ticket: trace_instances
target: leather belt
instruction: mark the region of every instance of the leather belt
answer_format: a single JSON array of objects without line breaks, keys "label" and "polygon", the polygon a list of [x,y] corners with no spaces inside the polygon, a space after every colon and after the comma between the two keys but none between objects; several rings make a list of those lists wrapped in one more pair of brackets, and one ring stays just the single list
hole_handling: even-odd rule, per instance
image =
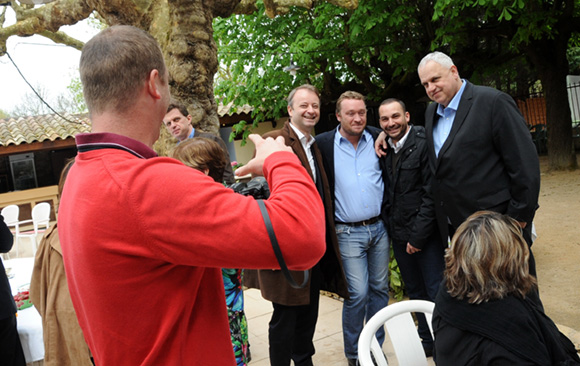
[{"label": "leather belt", "polygon": [[336,221],[336,224],[341,224],[355,227],[362,226],[368,226],[373,224],[379,221],[380,220],[380,216],[376,216],[376,217],[365,220],[359,221],[360,222],[347,223]]}]

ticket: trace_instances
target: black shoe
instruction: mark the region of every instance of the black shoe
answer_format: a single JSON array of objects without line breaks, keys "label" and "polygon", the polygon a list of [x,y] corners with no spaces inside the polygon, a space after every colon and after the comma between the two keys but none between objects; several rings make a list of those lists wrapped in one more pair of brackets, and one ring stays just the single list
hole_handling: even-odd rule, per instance
[{"label": "black shoe", "polygon": [[348,366],[358,366],[358,360],[356,359],[348,359]]}]

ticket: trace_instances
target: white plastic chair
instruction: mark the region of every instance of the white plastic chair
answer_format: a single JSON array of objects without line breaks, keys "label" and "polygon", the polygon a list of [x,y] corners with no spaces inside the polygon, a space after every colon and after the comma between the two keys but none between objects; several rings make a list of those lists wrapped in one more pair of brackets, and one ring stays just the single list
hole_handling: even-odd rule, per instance
[{"label": "white plastic chair", "polygon": [[[9,228],[14,227],[14,229],[10,229],[15,236],[19,231],[19,206],[15,205],[8,205],[2,209],[0,214],[2,215],[6,224]],[[8,253],[4,254],[9,258]]]},{"label": "white plastic chair", "polygon": [[389,305],[378,312],[367,322],[362,331],[358,343],[358,358],[361,366],[374,366],[371,356],[371,351],[377,366],[388,366],[387,361],[377,340],[375,334],[379,328],[385,325],[394,349],[399,365],[412,366],[424,366],[428,365],[426,357],[411,312],[420,312],[424,313],[432,335],[433,333],[431,322],[434,306],[433,302],[421,300],[407,300]]},{"label": "white plastic chair", "polygon": [[[32,220],[28,220],[20,221],[19,224],[23,224],[33,222],[33,231],[23,232],[17,232],[16,235],[17,239],[22,238],[29,238],[32,243],[33,256],[35,255],[37,247],[37,240],[38,234],[42,233],[48,229],[50,224],[50,204],[46,202],[42,202],[35,205],[32,210]],[[40,226],[45,226],[41,231]]]}]

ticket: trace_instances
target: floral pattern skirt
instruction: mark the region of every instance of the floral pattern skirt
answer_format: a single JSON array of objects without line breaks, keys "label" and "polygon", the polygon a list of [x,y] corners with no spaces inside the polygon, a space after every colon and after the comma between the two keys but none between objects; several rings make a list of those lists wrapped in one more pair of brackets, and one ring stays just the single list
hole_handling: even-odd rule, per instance
[{"label": "floral pattern skirt", "polygon": [[250,359],[250,355],[248,337],[248,330],[246,317],[244,311],[244,303],[242,285],[242,269],[227,269],[223,268],[222,275],[224,284],[229,321],[231,339],[235,355],[237,366],[246,366]]}]

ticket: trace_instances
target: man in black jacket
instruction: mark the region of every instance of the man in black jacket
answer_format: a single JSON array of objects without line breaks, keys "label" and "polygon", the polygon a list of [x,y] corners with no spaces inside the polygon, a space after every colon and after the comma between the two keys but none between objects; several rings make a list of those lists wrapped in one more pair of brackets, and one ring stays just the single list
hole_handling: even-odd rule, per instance
[{"label": "man in black jacket", "polygon": [[[16,323],[16,314],[17,310],[8,279],[2,261],[0,261],[0,364],[7,366],[24,366],[26,362],[17,330]],[[9,229],[5,223],[4,218],[0,215],[0,253],[6,253],[10,251],[13,245],[13,236]]]},{"label": "man in black jacket", "polygon": [[[441,280],[444,267],[444,246],[438,233],[431,190],[432,176],[430,171],[425,131],[423,127],[409,125],[410,115],[402,101],[392,98],[382,102],[379,108],[380,125],[389,138],[388,142],[389,146],[385,160],[385,179],[388,183],[387,215],[388,219],[388,231],[392,240],[394,254],[400,269],[408,296],[412,299],[434,301]],[[423,314],[418,313],[419,332],[426,355],[432,356],[433,340]]]}]

